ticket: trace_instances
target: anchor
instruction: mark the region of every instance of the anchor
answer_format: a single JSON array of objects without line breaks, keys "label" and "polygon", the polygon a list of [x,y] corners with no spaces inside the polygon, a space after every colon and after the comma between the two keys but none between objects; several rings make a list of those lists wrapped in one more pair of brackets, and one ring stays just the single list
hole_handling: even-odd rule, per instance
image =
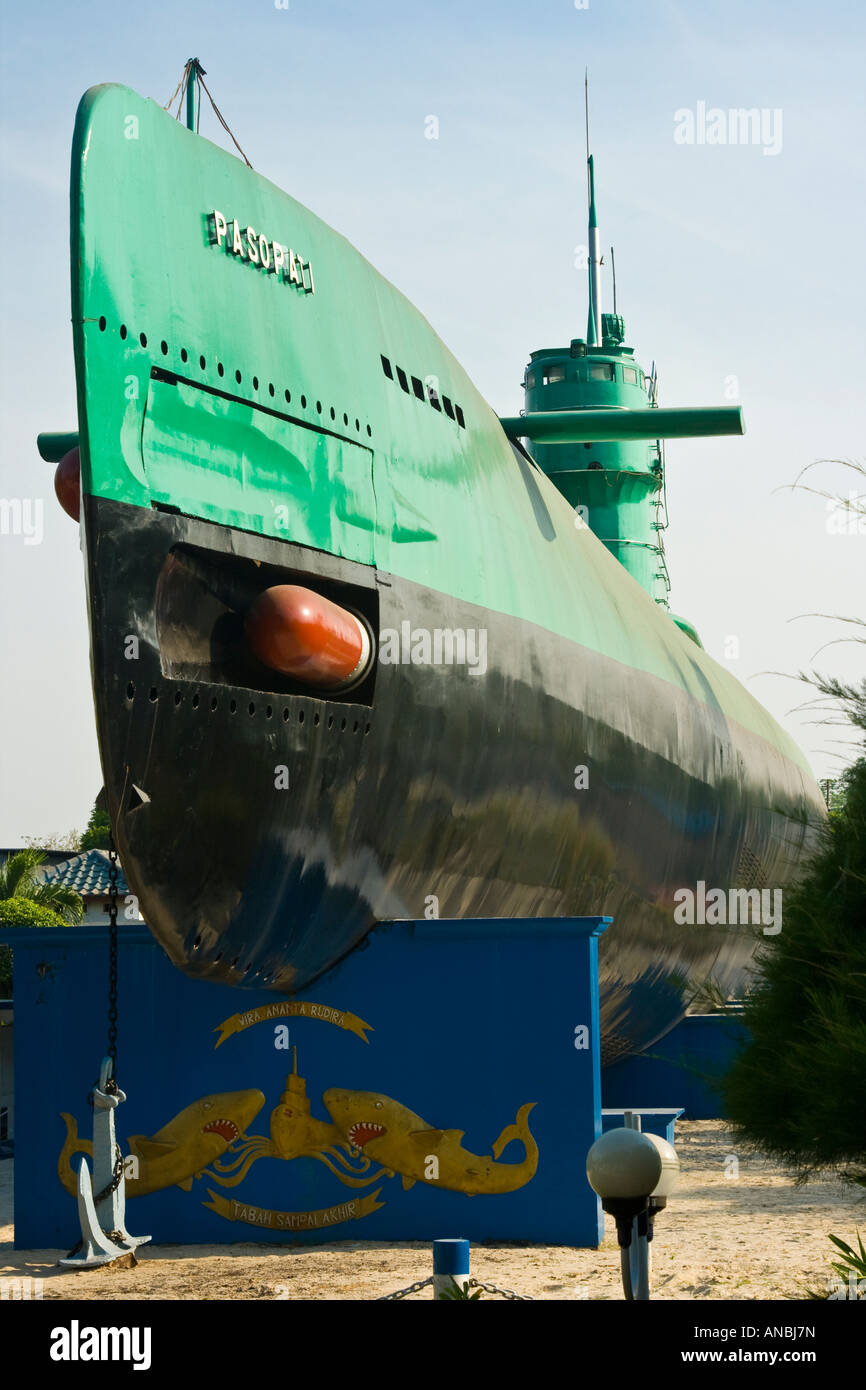
[{"label": "anchor", "polygon": [[[106,1056],[102,1061],[98,1082],[93,1089],[93,1182],[86,1157],[82,1158],[78,1175],[77,1203],[82,1237],[75,1249],[58,1262],[62,1265],[75,1268],[93,1268],[108,1264],[125,1256],[134,1255],[135,1247],[151,1241],[151,1235],[132,1237],[125,1227],[125,1177],[122,1158],[115,1136],[115,1109],[127,1096],[118,1088],[113,1076],[113,1058]],[[93,1188],[95,1182],[98,1190],[94,1197]]]},{"label": "anchor", "polygon": [[[86,1158],[82,1158],[78,1174],[77,1200],[82,1240],[58,1263],[71,1268],[92,1268],[106,1265],[125,1257],[134,1264],[136,1247],[150,1241],[151,1236],[133,1237],[125,1228],[125,1179],[123,1158],[115,1137],[115,1109],[127,1098],[115,1080],[117,1044],[117,941],[118,861],[112,834],[109,851],[109,977],[108,1054],[102,1058],[98,1080],[90,1096],[93,1112],[93,1182]],[[98,1187],[95,1197],[92,1183]]]}]

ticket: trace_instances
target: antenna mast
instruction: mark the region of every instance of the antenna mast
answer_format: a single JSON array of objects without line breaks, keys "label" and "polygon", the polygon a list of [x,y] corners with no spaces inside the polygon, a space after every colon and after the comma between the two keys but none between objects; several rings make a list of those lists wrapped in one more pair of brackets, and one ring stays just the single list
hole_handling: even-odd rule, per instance
[{"label": "antenna mast", "polygon": [[588,69],[585,73],[585,117],[587,160],[588,198],[589,301],[588,312],[587,341],[589,346],[601,346],[600,272],[601,258],[599,252],[599,238],[595,204],[594,175],[593,157],[590,153],[588,90]]}]

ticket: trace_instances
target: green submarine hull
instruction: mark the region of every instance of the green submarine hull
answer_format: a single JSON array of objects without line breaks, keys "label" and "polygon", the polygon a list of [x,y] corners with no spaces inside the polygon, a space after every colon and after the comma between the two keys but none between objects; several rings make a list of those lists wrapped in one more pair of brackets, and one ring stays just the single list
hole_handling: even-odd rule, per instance
[{"label": "green submarine hull", "polygon": [[[679,1019],[703,979],[734,989],[755,948],[755,927],[677,924],[673,894],[693,886],[784,889],[813,840],[824,804],[795,744],[733,677],[684,634],[584,524],[558,488],[514,440],[419,312],[339,235],[278,188],[124,87],[90,90],[79,107],[72,158],[72,281],[85,545],[96,717],[108,808],[127,878],[152,931],[181,970],[224,983],[292,992],[328,970],[382,921],[430,916],[503,918],[611,914],[616,921],[600,944],[602,1031],[606,1062],[652,1043]],[[303,584],[362,618],[379,656],[344,694],[307,688],[259,663],[244,640],[244,617],[260,592],[276,584]]]}]

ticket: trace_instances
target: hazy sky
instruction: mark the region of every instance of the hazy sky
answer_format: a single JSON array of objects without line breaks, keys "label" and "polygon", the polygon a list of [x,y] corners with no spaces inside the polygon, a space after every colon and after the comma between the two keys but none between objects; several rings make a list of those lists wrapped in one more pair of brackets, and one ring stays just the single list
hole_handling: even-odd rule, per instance
[{"label": "hazy sky", "polygon": [[[259,0],[9,5],[2,9],[2,327],[0,499],[44,499],[44,539],[0,534],[0,729],[0,845],[84,825],[101,782],[92,715],[83,574],[77,530],[53,499],[52,470],[35,453],[38,430],[76,427],[69,302],[68,161],[76,104],[88,86],[119,81],[165,104],[189,55],[199,55],[211,90],[254,166],[337,228],[420,308],[500,414],[517,413],[528,352],[585,334],[585,273],[575,268],[575,248],[586,242],[582,73],[589,67],[601,234],[616,250],[618,306],[642,364],[659,363],[662,405],[725,404],[737,388],[748,420],[746,438],[668,444],[669,560],[672,608],[694,621],[709,652],[723,661],[728,637],[740,643],[731,668],[797,739],[820,777],[840,770],[839,732],[792,711],[809,690],[772,673],[808,668],[818,648],[846,631],[813,613],[863,616],[866,536],[839,529],[823,498],[783,490],[814,460],[864,460],[864,73],[866,10],[859,0],[700,0],[591,0],[581,9],[571,0],[441,0],[436,4]],[[757,108],[766,112],[764,144],[677,143],[675,113],[699,108]],[[861,675],[863,648],[846,644],[822,651],[818,666],[847,678]],[[859,480],[828,462],[810,473],[816,487],[846,494]],[[205,105],[201,133],[228,143]],[[429,115],[439,119],[439,139],[426,139]]]}]

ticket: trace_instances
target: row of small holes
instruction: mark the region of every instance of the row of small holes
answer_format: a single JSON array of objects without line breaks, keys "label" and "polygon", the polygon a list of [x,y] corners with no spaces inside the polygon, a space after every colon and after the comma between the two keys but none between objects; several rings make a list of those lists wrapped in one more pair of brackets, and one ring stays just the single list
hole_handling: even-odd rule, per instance
[{"label": "row of small holes", "polygon": [[[160,697],[157,687],[150,687],[148,700],[152,703],[156,703]],[[131,681],[126,688],[127,699],[133,700],[135,696],[135,685]],[[229,702],[229,711],[232,715],[238,712],[238,701],[232,697]],[[210,700],[210,712],[216,712],[219,707],[219,699],[214,695]],[[179,707],[183,700],[183,693],[175,690],[174,699],[174,707]],[[247,712],[252,718],[256,713],[257,705],[251,700],[247,706]],[[274,714],[274,707],[269,704],[264,707],[265,718],[271,719]],[[284,707],[282,714],[284,722],[289,722],[291,718],[291,707]],[[194,693],[191,698],[191,704],[194,709],[199,708],[200,700],[198,693]],[[329,730],[335,726],[335,716],[331,714],[327,716],[326,726]],[[348,728],[348,718],[342,717],[339,724],[340,733]],[[361,721],[355,719],[351,732],[356,735],[361,729]],[[305,711],[301,708],[298,712],[298,724],[304,724],[306,716]],[[318,726],[321,721],[320,713],[315,711],[312,720],[314,726]],[[365,736],[370,733],[371,725],[368,721],[362,728]]]},{"label": "row of small holes", "polygon": [[[425,395],[424,385],[418,377],[411,376],[412,390],[410,392],[409,379],[405,371],[399,366],[395,366],[400,386],[406,394],[414,394],[416,398],[422,401],[427,400],[432,407],[440,412],[443,405],[446,413],[451,419],[456,421],[461,428],[465,428],[465,421],[463,411],[459,405],[453,405],[450,399],[443,394],[441,398],[442,407],[439,403],[439,396],[431,386]],[[385,355],[380,355],[383,371],[387,378],[393,381],[394,377],[390,360]]]},{"label": "row of small holes", "polygon": [[[198,950],[201,944],[201,938],[199,935],[193,943],[193,950]],[[221,950],[214,958],[213,964],[219,964],[224,954]],[[237,966],[240,958],[237,956],[230,963],[229,968],[234,970]],[[246,975],[253,966],[249,962],[240,973]],[[265,984],[272,978],[271,975],[266,974],[262,976],[262,983]],[[265,967],[261,966],[253,973],[253,979],[261,973]]]},{"label": "row of small holes", "polygon": [[[181,361],[186,364],[190,358],[186,348],[180,348]],[[125,340],[128,335],[126,324],[121,324],[119,330],[121,339]],[[138,337],[142,349],[147,347],[147,335],[142,332]],[[162,340],[160,346],[162,355],[167,357],[169,349],[166,341]],[[217,362],[217,370],[220,377],[225,376],[225,368],[223,362]],[[107,322],[104,316],[98,320],[100,331],[106,331]],[[268,386],[268,393],[273,399],[276,395],[276,389],[272,381]],[[252,381],[253,391],[259,391],[259,378],[253,375]],[[350,418],[347,412],[342,414],[344,428],[349,428]],[[202,354],[199,358],[199,366],[202,371],[206,370],[206,359]],[[236,384],[241,385],[243,377],[241,372],[238,368],[235,372]],[[329,412],[331,421],[336,423],[337,413],[334,407],[330,407]],[[284,397],[287,404],[291,403],[291,393],[289,389],[284,389]],[[307,398],[303,393],[300,398],[301,409],[307,408]],[[322,414],[323,408],[321,401],[315,401],[317,414]],[[356,432],[360,433],[361,429],[360,419],[355,418],[354,423]],[[371,427],[368,423],[365,427],[368,438],[372,436]]]}]

